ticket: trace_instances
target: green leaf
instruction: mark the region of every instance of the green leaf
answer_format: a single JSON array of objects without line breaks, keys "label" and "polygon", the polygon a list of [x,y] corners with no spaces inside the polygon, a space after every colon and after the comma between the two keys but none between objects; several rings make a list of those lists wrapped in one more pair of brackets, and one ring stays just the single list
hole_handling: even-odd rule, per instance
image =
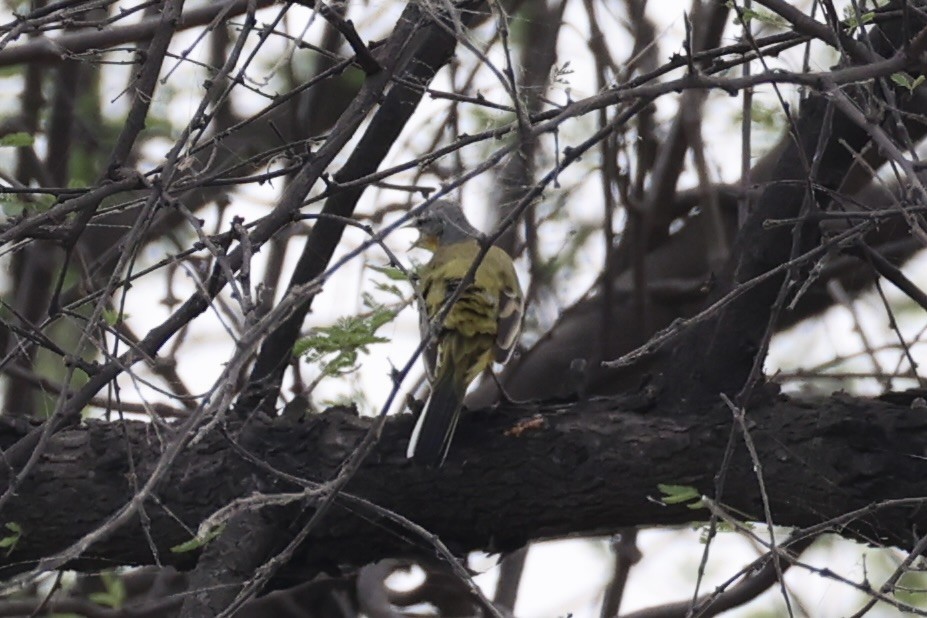
[{"label": "green leaf", "polygon": [[9,522],[4,524],[4,527],[12,533],[4,537],[0,538],[0,549],[6,549],[5,555],[9,556],[15,549],[22,537],[23,531],[21,525],[15,522]]},{"label": "green leaf", "polygon": [[398,268],[393,266],[376,266],[370,265],[371,269],[384,275],[388,278],[395,281],[408,281],[409,277],[405,272]]},{"label": "green leaf", "polygon": [[173,553],[186,553],[202,547],[205,544],[199,539],[195,537],[185,542],[171,547],[170,551]]},{"label": "green leaf", "polygon": [[25,212],[43,212],[47,210],[56,203],[55,197],[51,195],[35,195],[28,198],[22,195],[0,193],[0,211],[7,216],[12,217],[20,216]]},{"label": "green leaf", "polygon": [[117,310],[113,309],[104,309],[102,313],[102,317],[105,322],[110,326],[114,326],[128,318],[128,314],[121,313]]},{"label": "green leaf", "polygon": [[204,535],[195,537],[183,543],[171,547],[170,551],[173,553],[186,553],[197,549],[207,544],[217,537],[223,530],[225,526],[223,524],[212,529]]},{"label": "green leaf", "polygon": [[378,329],[393,320],[397,314],[395,310],[379,305],[374,305],[370,313],[362,316],[355,316],[339,319],[334,325],[315,329],[296,343],[293,349],[293,354],[304,358],[309,362],[321,364],[323,374],[329,376],[339,375],[354,370],[360,353],[368,353],[368,346],[377,343],[384,343],[390,340],[375,335]]},{"label": "green leaf", "polygon": [[872,22],[876,14],[872,11],[860,14],[858,20],[857,17],[856,12],[852,6],[848,6],[844,8],[845,19],[843,23],[849,28],[851,32],[863,25]]},{"label": "green leaf", "polygon": [[0,137],[0,147],[19,147],[32,146],[34,142],[34,136],[28,133],[22,132],[16,132]]},{"label": "green leaf", "polygon": [[666,505],[679,504],[696,501],[701,503],[701,493],[695,488],[691,486],[664,484],[658,484],[658,488],[663,495],[660,500]]},{"label": "green leaf", "polygon": [[398,287],[394,285],[385,283],[378,282],[374,282],[374,287],[378,290],[385,293],[392,295],[398,298],[403,301],[405,300],[405,295],[402,290]]},{"label": "green leaf", "polygon": [[896,72],[891,75],[890,78],[896,85],[906,88],[910,92],[911,92],[925,81],[925,75],[920,75],[915,80],[912,76],[905,72]]},{"label": "green leaf", "polygon": [[[734,21],[735,24],[748,24],[754,20],[773,27],[789,29],[791,26],[788,21],[777,14],[767,10],[742,7],[737,12]],[[736,5],[733,0],[729,0],[725,3],[727,7],[736,10]]]},{"label": "green leaf", "polygon": [[[717,521],[715,525],[715,532],[718,534],[722,533],[737,532],[739,528],[732,523],[725,521]],[[700,531],[699,538],[699,542],[702,544],[706,544],[709,539],[711,529],[709,525],[704,525],[702,526],[697,526],[693,529]],[[753,530],[754,526],[751,523],[742,521],[737,524],[747,530]]]},{"label": "green leaf", "polygon": [[89,594],[88,598],[96,604],[116,609],[121,609],[127,598],[127,592],[123,580],[115,573],[111,571],[105,571],[101,573],[100,578],[106,590]]},{"label": "green leaf", "polygon": [[5,195],[0,200],[0,212],[7,217],[18,217],[23,215],[26,210],[26,206],[19,196]]},{"label": "green leaf", "polygon": [[911,76],[904,72],[895,72],[890,77],[893,82],[899,86],[908,87],[912,81]]}]

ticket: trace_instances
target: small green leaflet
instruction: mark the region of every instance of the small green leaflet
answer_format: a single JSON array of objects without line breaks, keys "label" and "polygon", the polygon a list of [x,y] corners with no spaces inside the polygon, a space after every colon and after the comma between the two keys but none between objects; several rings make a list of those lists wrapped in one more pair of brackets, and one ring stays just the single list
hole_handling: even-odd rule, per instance
[{"label": "small green leaflet", "polygon": [[376,266],[370,265],[369,268],[384,275],[389,279],[396,281],[407,281],[410,279],[405,272],[394,266]]},{"label": "small green leaflet", "polygon": [[690,503],[685,506],[691,509],[698,509],[704,507],[701,500],[701,493],[694,487],[690,486],[667,484],[658,484],[658,488],[663,495],[660,500],[667,505]]},{"label": "small green leaflet", "polygon": [[129,317],[128,314],[122,314],[119,310],[111,309],[104,309],[102,313],[102,317],[105,322],[110,326],[114,326]]},{"label": "small green leaflet", "polygon": [[377,282],[374,282],[375,289],[384,293],[390,294],[404,301],[405,300],[405,296],[402,290],[397,286],[389,284]]},{"label": "small green leaflet", "polygon": [[[779,15],[767,10],[742,7],[734,20],[734,24],[749,24],[753,19],[769,26],[780,28],[790,28],[791,24]],[[725,3],[727,7],[736,10],[736,5],[733,0],[729,0]]]},{"label": "small green leaflet", "polygon": [[23,132],[16,132],[0,137],[0,147],[21,147],[32,146],[34,142],[34,138],[31,134]]},{"label": "small green leaflet", "polygon": [[0,211],[7,216],[21,216],[25,211],[38,212],[43,212],[47,210],[56,203],[54,196],[48,195],[36,195],[27,198],[21,195],[0,193]]},{"label": "small green leaflet", "polygon": [[4,537],[0,538],[0,549],[6,549],[6,555],[9,556],[13,551],[22,537],[23,531],[21,525],[15,522],[8,522],[3,526],[12,533]]},{"label": "small green leaflet", "polygon": [[[699,541],[702,545],[707,544],[711,536],[711,527],[707,525],[694,527],[693,529],[699,532]],[[735,532],[739,529],[731,523],[723,521],[718,521],[715,525],[715,533],[724,533]],[[747,522],[741,522],[741,525],[748,530],[753,530],[753,525]]]},{"label": "small green leaflet", "polygon": [[183,543],[171,547],[170,551],[173,553],[186,553],[199,548],[207,544],[218,536],[225,529],[223,524],[212,529],[202,537],[198,536],[191,539]]},{"label": "small green leaflet", "polygon": [[[409,283],[411,275],[398,267],[390,265],[386,266],[379,266],[369,265],[369,268],[383,275],[387,278],[388,282],[374,281],[374,286],[378,291],[389,294],[405,302],[405,295],[399,287],[389,281]],[[376,304],[365,294],[364,303],[368,306],[376,306]]]},{"label": "small green leaflet", "polygon": [[111,571],[104,571],[100,577],[101,581],[105,587],[105,591],[91,593],[87,597],[96,604],[118,610],[122,608],[127,598],[127,592],[123,580],[115,573]]},{"label": "small green leaflet", "polygon": [[872,11],[860,14],[859,19],[857,19],[856,14],[852,7],[849,6],[844,8],[845,14],[844,24],[849,28],[851,32],[861,25],[869,23],[873,21],[875,17],[875,13]]}]

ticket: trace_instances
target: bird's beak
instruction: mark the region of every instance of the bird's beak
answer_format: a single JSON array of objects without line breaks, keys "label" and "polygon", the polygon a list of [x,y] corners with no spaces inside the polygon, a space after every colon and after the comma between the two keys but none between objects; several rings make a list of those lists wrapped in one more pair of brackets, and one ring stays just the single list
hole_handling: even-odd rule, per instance
[{"label": "bird's beak", "polygon": [[419,237],[415,240],[411,246],[411,248],[418,248],[429,249],[435,243],[429,240],[430,239],[426,235],[422,233],[420,227],[422,223],[420,217],[413,217],[407,223],[402,226],[404,229],[409,228],[413,228],[419,230]]}]

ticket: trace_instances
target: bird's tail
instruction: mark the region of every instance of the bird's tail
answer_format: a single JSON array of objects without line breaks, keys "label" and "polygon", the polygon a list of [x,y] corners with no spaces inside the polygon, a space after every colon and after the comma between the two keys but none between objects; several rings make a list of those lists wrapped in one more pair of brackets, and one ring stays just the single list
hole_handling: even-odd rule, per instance
[{"label": "bird's tail", "polygon": [[455,430],[462,405],[466,387],[453,370],[445,370],[433,385],[432,393],[417,422],[409,443],[407,454],[417,465],[440,466],[446,455]]}]

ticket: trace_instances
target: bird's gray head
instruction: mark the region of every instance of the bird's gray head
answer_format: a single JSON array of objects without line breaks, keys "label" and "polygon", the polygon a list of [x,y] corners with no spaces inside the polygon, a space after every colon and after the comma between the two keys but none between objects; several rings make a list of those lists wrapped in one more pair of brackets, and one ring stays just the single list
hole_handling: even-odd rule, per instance
[{"label": "bird's gray head", "polygon": [[470,238],[478,238],[482,235],[467,220],[459,204],[449,200],[437,200],[415,218],[413,225],[419,230],[421,237],[418,244],[426,249],[439,244],[457,242]]}]

